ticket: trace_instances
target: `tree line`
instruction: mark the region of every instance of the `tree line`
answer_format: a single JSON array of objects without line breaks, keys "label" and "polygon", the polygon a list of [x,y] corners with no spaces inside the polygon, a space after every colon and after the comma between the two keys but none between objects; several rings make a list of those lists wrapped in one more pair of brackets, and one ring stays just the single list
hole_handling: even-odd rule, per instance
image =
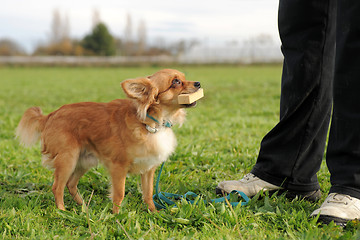
[{"label": "tree line", "polygon": [[[189,41],[182,40],[178,42],[169,44],[162,44],[159,40],[157,45],[150,46],[147,42],[147,29],[144,21],[141,21],[137,30],[137,36],[133,38],[133,27],[131,15],[127,14],[124,34],[123,38],[113,36],[110,32],[106,24],[100,20],[99,14],[98,10],[94,10],[92,22],[92,28],[90,32],[81,39],[74,39],[70,37],[70,29],[68,16],[62,16],[58,10],[53,11],[50,33],[48,41],[42,44],[39,44],[31,54],[35,56],[124,56],[146,56],[169,55],[179,54],[195,43],[195,40]],[[17,43],[13,40],[9,39],[0,39],[0,56],[27,55],[29,54]]]},{"label": "tree line", "polygon": [[14,41],[9,39],[0,39],[0,56],[21,56],[25,55],[42,56],[150,56],[169,56],[177,59],[181,58],[185,61],[208,61],[223,62],[230,61],[234,62],[238,61],[249,62],[274,61],[281,61],[282,57],[278,47],[270,35],[262,34],[243,40],[242,42],[234,41],[227,42],[221,46],[215,46],[205,43],[205,44],[195,39],[185,40],[179,40],[174,42],[170,42],[160,37],[150,45],[148,41],[146,23],[142,19],[135,30],[131,15],[127,14],[125,21],[125,27],[122,37],[112,35],[107,26],[104,22],[100,20],[100,15],[98,11],[94,10],[92,18],[92,25],[91,29],[85,36],[80,39],[75,39],[70,36],[70,25],[67,15],[61,14],[58,10],[54,10],[52,16],[52,20],[50,24],[50,31],[46,42],[38,45],[32,53],[26,53],[21,46]]}]

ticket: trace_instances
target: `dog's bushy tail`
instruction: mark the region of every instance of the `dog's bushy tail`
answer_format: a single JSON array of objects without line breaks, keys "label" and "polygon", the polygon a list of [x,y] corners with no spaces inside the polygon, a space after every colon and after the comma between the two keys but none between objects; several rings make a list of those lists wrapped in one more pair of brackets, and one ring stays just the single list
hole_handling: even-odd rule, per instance
[{"label": "dog's bushy tail", "polygon": [[33,145],[39,140],[41,132],[44,128],[46,121],[47,118],[42,114],[42,110],[38,107],[32,107],[25,111],[25,112],[20,121],[18,126],[16,130],[16,138],[19,139],[20,143],[25,146],[28,147]]}]

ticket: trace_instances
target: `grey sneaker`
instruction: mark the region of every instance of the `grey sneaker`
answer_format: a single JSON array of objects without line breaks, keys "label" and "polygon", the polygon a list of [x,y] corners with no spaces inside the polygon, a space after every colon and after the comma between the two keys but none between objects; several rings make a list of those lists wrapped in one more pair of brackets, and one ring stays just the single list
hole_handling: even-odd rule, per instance
[{"label": "grey sneaker", "polygon": [[269,191],[282,189],[282,187],[277,186],[260,179],[253,174],[251,173],[247,173],[242,179],[238,180],[224,181],[219,183],[216,189],[217,194],[225,193],[229,193],[234,190],[237,190],[243,192],[249,197],[255,196],[256,194],[262,190],[265,191]]},{"label": "grey sneaker", "polygon": [[332,221],[336,224],[343,227],[346,226],[346,222],[356,219],[360,219],[360,199],[355,198],[348,195],[335,193],[330,193],[323,203],[320,208],[314,211],[311,215],[312,218],[320,214],[318,221],[327,224]]},{"label": "grey sneaker", "polygon": [[216,188],[216,193],[218,194],[229,193],[233,190],[237,190],[245,193],[248,197],[252,197],[262,190],[267,191],[271,194],[275,193],[277,190],[279,194],[285,193],[286,198],[292,199],[296,198],[303,199],[314,202],[321,198],[321,193],[320,189],[312,191],[290,191],[283,188],[279,186],[274,185],[261,179],[257,177],[251,173],[247,173],[243,178],[239,180],[235,180],[227,181],[220,182]]}]

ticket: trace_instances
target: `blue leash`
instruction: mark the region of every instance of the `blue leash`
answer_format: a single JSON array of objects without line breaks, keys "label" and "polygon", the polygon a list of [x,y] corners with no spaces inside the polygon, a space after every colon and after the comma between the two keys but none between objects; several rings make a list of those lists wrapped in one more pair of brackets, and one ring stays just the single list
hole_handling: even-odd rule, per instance
[{"label": "blue leash", "polygon": [[[185,195],[175,194],[164,192],[160,192],[159,190],[159,186],[160,178],[165,162],[162,164],[157,177],[155,189],[155,193],[153,196],[153,200],[155,205],[157,209],[163,209],[167,208],[167,206],[175,205],[176,207],[176,203],[169,199],[179,200],[184,199],[188,202],[192,204],[196,201],[190,199],[194,199],[199,196],[198,195],[194,193],[189,191],[190,192],[185,193]],[[232,207],[236,207],[240,202],[241,207],[248,204],[250,199],[244,193],[240,191],[235,190],[228,194],[227,196],[209,200],[212,203],[218,203],[225,202],[227,199],[229,203],[230,203]],[[231,194],[236,194],[241,196],[245,201],[237,202],[230,202],[230,198]],[[206,203],[205,199],[204,202]]]}]

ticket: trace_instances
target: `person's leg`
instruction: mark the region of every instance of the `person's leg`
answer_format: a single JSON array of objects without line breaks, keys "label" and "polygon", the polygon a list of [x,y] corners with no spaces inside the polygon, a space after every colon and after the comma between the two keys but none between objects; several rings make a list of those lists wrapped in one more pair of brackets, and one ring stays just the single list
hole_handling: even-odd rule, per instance
[{"label": "person's leg", "polygon": [[360,29],[359,25],[360,21],[360,2],[357,0],[349,0],[345,1],[338,1],[337,24],[336,62],[335,67],[334,90],[334,103],[332,119],[327,152],[327,163],[331,176],[331,187],[329,195],[320,209],[316,210],[312,215],[316,215],[321,211],[320,220],[327,222],[332,220],[341,225],[347,221],[356,218],[360,219]]},{"label": "person's leg", "polygon": [[334,73],[335,33],[335,5],[329,0],[312,1],[300,0],[281,0],[279,11],[279,30],[282,41],[282,49],[284,56],[280,109],[280,121],[263,139],[257,162],[252,171],[258,177],[275,185],[282,186],[286,189],[296,191],[312,191],[320,188],[316,174],[320,167],[324,152],[332,106],[332,84]]},{"label": "person's leg", "polygon": [[[265,186],[267,190],[275,189],[274,185],[293,191],[313,191],[319,189],[316,173],[320,167],[324,151],[332,105],[332,98],[331,83],[333,78],[334,52],[335,39],[332,24],[330,24],[330,11],[334,8],[329,5],[329,0],[310,1],[304,0],[279,0],[279,31],[282,43],[282,50],[284,57],[283,71],[281,88],[280,121],[262,140],[261,146],[257,162],[251,172],[266,183],[271,183],[271,187]],[[231,181],[223,182],[218,185],[218,189],[228,191],[230,187],[239,190],[245,190],[241,187],[247,180],[237,182]],[[253,188],[251,192],[247,192],[250,196],[256,194],[259,188]],[[255,180],[252,176],[248,177],[250,182]]]},{"label": "person's leg", "polygon": [[332,187],[330,192],[344,193],[360,199],[360,29],[359,25],[360,21],[360,2],[356,0],[338,1],[338,17],[337,48],[334,87],[334,108],[327,152],[327,163],[331,176],[331,181]]}]

